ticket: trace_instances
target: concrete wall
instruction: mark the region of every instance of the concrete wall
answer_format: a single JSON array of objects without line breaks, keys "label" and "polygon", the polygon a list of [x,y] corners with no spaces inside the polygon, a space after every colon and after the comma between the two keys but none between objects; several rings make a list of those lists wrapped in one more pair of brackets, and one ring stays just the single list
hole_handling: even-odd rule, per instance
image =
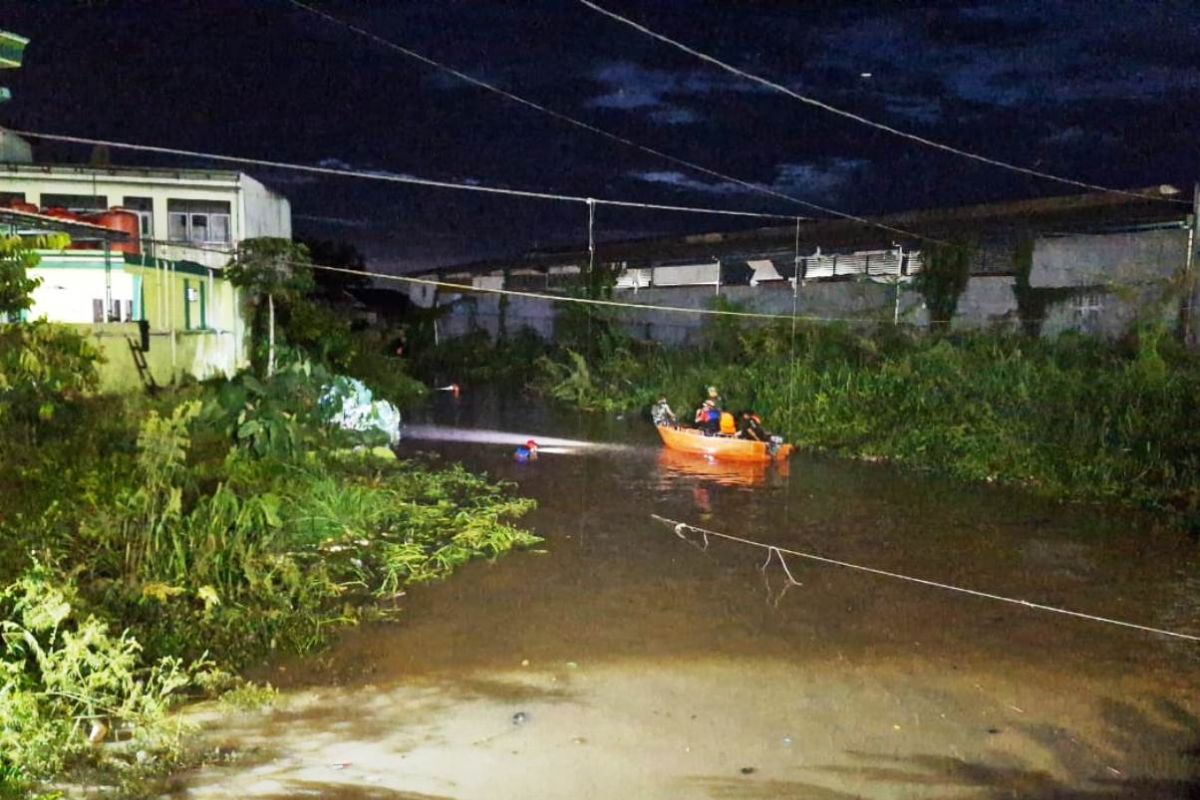
[{"label": "concrete wall", "polygon": [[[784,316],[792,314],[793,295],[790,283],[782,283],[753,286],[722,287],[719,294],[711,287],[681,287],[615,291],[612,300],[639,306],[614,310],[618,319],[631,335],[674,345],[684,345],[699,341],[704,326],[712,319],[712,315],[660,310],[657,305],[699,310],[709,309],[718,297],[747,311]],[[800,286],[795,298],[796,313],[802,318],[860,320],[866,322],[891,321],[896,313],[897,287],[885,283],[844,281],[815,283]],[[494,338],[498,335],[500,316],[500,298],[494,294],[465,295],[439,323],[439,335],[449,337],[460,336],[477,329],[485,330]],[[505,315],[507,331],[514,335],[522,326],[528,326],[546,338],[552,337],[556,304],[540,299],[510,297]],[[920,296],[902,287],[899,292],[899,312],[902,320],[911,321],[922,313]],[[744,319],[745,324],[765,324],[771,320]]]},{"label": "concrete wall", "polygon": [[[1015,278],[1006,276],[981,276],[970,279],[964,293],[959,297],[955,316],[951,324],[953,329],[985,329],[1018,330],[1020,321],[1016,297],[1013,291],[1016,282]],[[928,324],[927,316],[920,324]]]},{"label": "concrete wall", "polygon": [[32,147],[25,139],[9,131],[0,128],[0,162],[23,163],[28,163],[32,161]]},{"label": "concrete wall", "polygon": [[[129,262],[118,254],[106,273],[103,254],[89,251],[40,252],[42,263],[30,273],[44,281],[33,293],[35,303],[28,316],[77,326],[89,332],[110,359],[100,370],[105,388],[131,388],[141,381],[128,341],[141,342],[138,325],[125,322],[124,311],[132,309],[134,319],[144,319],[150,324],[151,352],[146,355],[150,376],[156,383],[168,383],[184,375],[204,378],[233,373],[249,364],[248,326],[239,291],[215,270],[176,264],[172,270],[167,261],[144,259]],[[92,301],[104,299],[108,285],[113,299],[122,300],[122,321],[95,323]]]},{"label": "concrete wall", "polygon": [[107,266],[103,252],[87,251],[63,251],[43,254],[41,264],[29,272],[31,277],[41,278],[41,283],[32,294],[34,304],[28,315],[33,318],[44,317],[54,322],[73,323],[91,323],[95,321],[94,301],[99,300],[103,305],[110,296],[113,301],[119,301],[122,315],[134,306],[134,298],[138,294],[134,275],[125,271],[125,260],[121,254],[110,254]]},{"label": "concrete wall", "polygon": [[240,179],[242,211],[244,223],[241,239],[263,237],[292,238],[292,226],[290,204],[286,198],[273,192],[256,180],[243,174]]},{"label": "concrete wall", "polygon": [[[70,325],[76,330],[87,335],[92,344],[100,350],[105,360],[99,367],[102,391],[135,391],[151,383],[162,386],[189,376],[201,379],[231,374],[229,366],[237,361],[237,345],[230,333],[211,331],[175,332],[173,346],[171,332],[156,331],[151,334],[149,352],[136,351],[140,346],[139,327],[125,322],[93,325]],[[138,358],[145,358],[146,376],[139,371]]]},{"label": "concrete wall", "polygon": [[1174,228],[1099,235],[1079,235],[1039,238],[1035,244],[1030,280],[1032,287],[1081,287],[1117,284],[1133,284],[1169,279],[1185,265],[1189,233],[1184,228]]},{"label": "concrete wall", "polygon": [[[1110,338],[1121,336],[1140,321],[1159,319],[1171,323],[1178,312],[1178,300],[1170,297],[1172,281],[1187,259],[1187,230],[1176,227],[1092,235],[1050,236],[1035,240],[1030,275],[1031,288],[1042,291],[1041,333],[1051,337],[1069,330]],[[789,281],[774,281],[752,286],[690,286],[615,289],[613,299],[646,308],[619,309],[618,318],[632,335],[674,345],[697,343],[711,315],[655,310],[654,306],[671,306],[695,310],[711,308],[717,296],[748,311],[785,316],[792,314],[793,294]],[[923,299],[911,284],[861,279],[813,280],[801,284],[794,300],[798,317],[830,321],[899,322],[924,327],[930,323]],[[1014,244],[984,250],[958,303],[952,328],[1018,331],[1022,326],[1012,273]],[[436,299],[442,305],[461,298],[440,325],[439,334],[453,337],[481,328],[495,337],[499,327],[499,298],[493,295],[440,295]],[[525,324],[545,336],[552,335],[555,304],[541,300],[510,298],[506,326],[513,333]],[[1010,274],[993,274],[1005,268]],[[742,324],[757,324],[745,318]]]}]

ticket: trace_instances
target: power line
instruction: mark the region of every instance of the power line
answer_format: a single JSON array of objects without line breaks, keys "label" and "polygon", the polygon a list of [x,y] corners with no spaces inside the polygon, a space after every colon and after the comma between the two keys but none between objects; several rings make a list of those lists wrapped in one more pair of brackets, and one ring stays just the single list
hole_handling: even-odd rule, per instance
[{"label": "power line", "polygon": [[799,320],[817,322],[874,322],[868,318],[838,317],[825,317],[813,315],[802,315],[794,316],[786,314],[643,304],[612,300],[505,289],[456,283],[434,279],[362,271],[346,268],[309,264],[312,268],[322,270],[453,290],[458,293],[473,292],[557,302],[652,311],[659,311],[707,316],[719,316],[774,320]]},{"label": "power line", "polygon": [[[793,321],[870,323],[886,321],[871,317],[839,317],[797,314],[795,310],[797,295],[793,293],[793,314],[788,314],[688,307],[639,303],[480,286],[433,279],[325,265],[309,262],[287,261],[290,266],[305,266],[317,270],[446,289],[459,293],[476,293],[515,297],[521,297],[554,303],[559,302],[647,311],[659,311],[706,316],[721,316],[768,320],[789,320]],[[236,246],[223,248],[161,239],[139,238],[139,243],[159,245],[172,248],[233,257],[237,252]],[[1029,318],[1023,321],[1048,321],[1049,317]],[[1200,307],[1194,303],[1184,306],[1190,309]],[[159,258],[143,252],[145,258]],[[219,271],[225,267],[205,267]],[[934,322],[946,320],[929,320]]]},{"label": "power line", "polygon": [[867,218],[801,199],[758,183],[744,180],[641,144],[518,95],[437,61],[431,58],[298,0],[286,0],[292,5],[349,30],[408,57],[512,101],[538,111],[558,120],[624,145],[706,175],[730,182],[760,193],[782,199],[818,211],[908,237],[939,243],[944,242],[871,220]]},{"label": "power line", "polygon": [[122,149],[233,163],[246,164],[269,168],[439,188],[547,200],[677,212],[782,220],[794,220],[794,215],[773,214],[706,207],[684,206],[609,199],[506,188],[470,183],[460,183],[421,178],[413,176],[355,170],[337,169],[261,159],[215,154],[189,150],[73,136],[9,129],[15,134],[31,138],[69,143],[105,146]]},{"label": "power line", "polygon": [[784,554],[859,571],[991,600],[1018,605],[1037,610],[1045,611],[1195,642],[1200,642],[1200,636],[1074,611],[1062,608],[924,579],[781,547],[733,535],[705,529],[652,514],[651,517],[657,521],[673,526],[676,535],[686,539],[684,532],[690,530],[701,535],[707,545],[707,537],[716,537],[766,550],[768,555],[767,567],[772,556],[777,556],[792,583],[796,583],[783,558]]},{"label": "power line", "polygon": [[[442,280],[324,265],[309,262],[287,261],[289,266],[305,266],[316,270],[452,290],[457,293],[470,292],[566,303],[709,316],[722,316],[769,320],[797,320],[817,322],[873,322],[872,318],[852,317],[828,317],[813,315],[779,314],[772,313],[643,304],[612,300],[516,290],[457,283]],[[140,238],[139,242],[186,250],[236,257],[237,247],[221,248],[157,239]]]},{"label": "power line", "polygon": [[803,103],[882,131],[936,149],[983,163],[1031,176],[1091,190],[1165,202],[1190,204],[1185,201],[1113,188],[1061,176],[1014,164],[975,153],[896,128],[799,93],[776,82],[748,72],[655,31],[630,19],[605,8],[589,0],[576,0],[582,5],[655,39],[733,74],[789,96]]}]

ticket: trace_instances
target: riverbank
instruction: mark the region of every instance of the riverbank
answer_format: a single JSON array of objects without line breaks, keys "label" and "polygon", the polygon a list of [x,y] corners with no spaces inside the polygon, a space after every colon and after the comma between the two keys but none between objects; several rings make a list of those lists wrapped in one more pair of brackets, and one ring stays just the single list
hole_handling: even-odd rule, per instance
[{"label": "riverbank", "polygon": [[709,385],[717,385],[730,409],[755,408],[770,428],[803,448],[874,461],[881,460],[970,481],[1014,484],[1057,499],[1112,502],[1169,511],[1187,526],[1200,527],[1200,357],[1183,350],[1160,329],[1148,328],[1116,344],[1069,334],[1051,342],[1006,334],[926,335],[886,326],[867,333],[833,325],[782,324],[751,328],[733,318],[712,325],[707,347],[685,350],[660,349],[624,337],[612,323],[591,338],[541,360],[541,375],[535,384],[544,394],[583,409],[642,413],[663,392],[681,417],[687,419]]},{"label": "riverbank", "polygon": [[509,490],[453,465],[398,459],[378,436],[337,430],[325,424],[321,398],[332,376],[306,362],[296,360],[267,382],[247,376],[146,397],[101,396],[66,398],[43,420],[9,417],[0,443],[0,602],[4,641],[0,648],[0,796],[22,797],[65,776],[134,793],[142,781],[198,756],[173,710],[180,703],[233,691],[244,698],[263,693],[236,677],[239,669],[271,652],[312,652],[339,628],[389,614],[409,585],[439,580],[473,558],[490,558],[538,540],[512,523],[533,506]]}]

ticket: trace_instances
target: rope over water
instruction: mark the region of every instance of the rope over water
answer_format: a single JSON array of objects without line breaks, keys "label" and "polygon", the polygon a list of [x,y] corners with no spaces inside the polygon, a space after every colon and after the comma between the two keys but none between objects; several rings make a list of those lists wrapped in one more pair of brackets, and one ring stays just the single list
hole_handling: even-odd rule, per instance
[{"label": "rope over water", "polygon": [[785,554],[818,562],[982,598],[1021,606],[1029,608],[1137,630],[1158,635],[1196,642],[1200,642],[1200,635],[1196,635],[1153,627],[1038,603],[1032,601],[995,594],[902,574],[781,547],[733,535],[706,529],[651,513],[651,519],[673,526],[675,534],[686,539],[685,532],[689,530],[701,534],[707,547],[708,537],[715,537],[763,549],[769,553],[764,568],[769,564],[772,555],[776,556],[784,566],[785,573],[792,583],[796,583],[784,559]]}]

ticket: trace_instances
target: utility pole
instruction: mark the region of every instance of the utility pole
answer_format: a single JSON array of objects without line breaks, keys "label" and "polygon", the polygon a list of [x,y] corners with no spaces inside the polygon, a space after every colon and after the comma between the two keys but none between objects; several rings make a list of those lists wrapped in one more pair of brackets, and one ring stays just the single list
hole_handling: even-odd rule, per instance
[{"label": "utility pole", "polygon": [[1187,248],[1182,279],[1179,319],[1180,323],[1180,337],[1186,348],[1195,346],[1192,317],[1192,307],[1196,300],[1196,284],[1194,276],[1195,265],[1200,247],[1200,181],[1194,184],[1193,199],[1193,207],[1189,222]]}]

